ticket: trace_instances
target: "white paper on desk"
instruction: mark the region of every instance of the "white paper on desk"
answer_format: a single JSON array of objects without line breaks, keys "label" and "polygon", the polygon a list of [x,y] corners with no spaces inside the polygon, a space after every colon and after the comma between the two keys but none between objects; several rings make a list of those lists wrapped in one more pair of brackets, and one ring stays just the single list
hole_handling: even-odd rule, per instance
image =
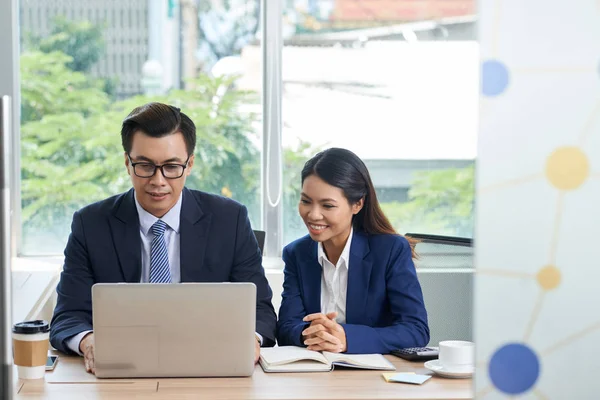
[{"label": "white paper on desk", "polygon": [[386,370],[393,370],[397,369],[381,354],[356,354],[334,353],[323,351],[323,354],[328,361],[333,365],[363,369]]}]

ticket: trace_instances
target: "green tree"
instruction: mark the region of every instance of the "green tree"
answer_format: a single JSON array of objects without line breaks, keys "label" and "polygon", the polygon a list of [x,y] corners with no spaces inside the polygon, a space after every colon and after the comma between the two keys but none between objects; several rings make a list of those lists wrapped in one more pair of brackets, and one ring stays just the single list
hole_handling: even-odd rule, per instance
[{"label": "green tree", "polygon": [[85,74],[71,70],[67,65],[72,61],[72,57],[60,52],[45,53],[38,51],[22,53],[20,60],[22,107],[22,123],[34,121],[51,114],[61,114],[66,112],[75,111],[79,112],[86,116],[98,110],[103,110],[108,103],[108,96],[101,90],[102,84],[90,79]]},{"label": "green tree", "polygon": [[[28,34],[26,40],[26,49],[29,49],[46,53],[60,52],[71,57],[71,61],[66,66],[73,71],[88,73],[93,65],[97,63],[105,51],[105,44],[103,36],[103,26],[99,24],[94,24],[87,20],[77,21],[72,21],[67,19],[63,16],[57,16],[51,21],[52,29],[49,35],[43,37],[39,35]],[[96,85],[100,85],[105,92],[112,98],[115,97],[118,84],[118,77],[111,77],[99,79],[93,79],[89,76],[86,78]]]},{"label": "green tree", "polygon": [[463,168],[430,171],[418,173],[413,181],[409,190],[409,201],[404,203],[395,202],[383,203],[382,208],[398,232],[403,233],[411,232],[416,233],[426,233],[456,236],[472,237],[474,224],[474,166]]},{"label": "green tree", "polygon": [[[48,249],[62,246],[69,231],[69,223],[73,211],[87,204],[121,192],[130,187],[129,178],[124,168],[124,158],[119,136],[121,120],[135,107],[151,101],[161,101],[181,106],[197,124],[198,145],[196,151],[197,161],[188,182],[190,187],[229,195],[243,202],[256,198],[260,184],[260,154],[251,140],[252,128],[256,121],[256,114],[241,112],[241,106],[255,100],[251,94],[234,90],[230,81],[202,76],[193,82],[193,89],[185,91],[176,90],[164,96],[153,97],[137,96],[112,104],[101,89],[89,84],[84,74],[67,68],[71,57],[59,52],[31,52],[22,54],[21,61],[23,81],[22,168],[22,213],[25,236],[30,242],[43,237]],[[259,201],[247,201],[257,207]]]},{"label": "green tree", "polygon": [[52,22],[52,29],[49,36],[45,37],[30,35],[28,41],[28,46],[32,49],[38,49],[45,53],[50,53],[58,51],[72,57],[71,61],[66,65],[70,70],[81,72],[89,72],[90,68],[97,62],[104,51],[105,47],[103,36],[103,29],[100,25],[96,25],[86,20],[80,21],[71,21],[62,16],[56,16]]},{"label": "green tree", "polygon": [[100,88],[91,86],[83,73],[73,71],[66,66],[73,58],[60,52],[45,53],[39,52],[29,52],[21,55],[22,95],[22,126],[21,133],[22,153],[21,160],[23,221],[25,224],[37,216],[43,215],[44,226],[53,227],[57,219],[62,218],[66,211],[90,198],[95,199],[102,195],[104,188],[98,186],[97,181],[105,178],[102,163],[91,164],[90,160],[97,159],[103,152],[99,149],[86,146],[86,139],[94,133],[94,126],[89,124],[95,110],[105,110],[108,105],[108,97]]}]

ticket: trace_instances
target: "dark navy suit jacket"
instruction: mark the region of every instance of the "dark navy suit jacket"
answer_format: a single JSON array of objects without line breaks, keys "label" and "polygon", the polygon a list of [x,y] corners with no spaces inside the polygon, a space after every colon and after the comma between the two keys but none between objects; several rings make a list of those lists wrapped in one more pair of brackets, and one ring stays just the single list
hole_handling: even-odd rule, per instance
[{"label": "dark navy suit jacket", "polygon": [[[426,312],[408,241],[402,236],[384,234],[380,235],[369,235],[355,230],[350,248],[346,308],[346,323],[342,325],[346,333],[347,353],[388,353],[393,349],[426,346],[429,341],[429,331]],[[321,312],[321,286],[322,268],[317,259],[317,244],[308,235],[284,247],[283,258],[285,263],[282,301],[279,316],[277,337],[279,345],[303,346],[301,332],[309,325],[301,320],[305,315]]]},{"label": "dark navy suit jacket", "polygon": [[[66,353],[71,352],[67,346],[67,340],[80,332],[92,329],[92,308],[91,287],[96,283],[141,282],[141,243],[138,213],[135,205],[133,188],[127,192],[87,206],[74,214],[70,235],[65,251],[64,267],[57,289],[58,298],[51,325],[50,341],[55,348]],[[276,316],[271,302],[272,294],[261,264],[262,258],[244,206],[230,199],[198,191],[184,189],[180,217],[180,260],[181,282],[253,282],[257,289],[256,330],[263,338],[263,346],[273,346],[275,338]]]}]

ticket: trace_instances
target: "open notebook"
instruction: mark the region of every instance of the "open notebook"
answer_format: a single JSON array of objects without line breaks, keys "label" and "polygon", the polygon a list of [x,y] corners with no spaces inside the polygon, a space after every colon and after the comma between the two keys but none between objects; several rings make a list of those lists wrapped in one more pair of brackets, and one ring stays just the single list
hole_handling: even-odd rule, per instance
[{"label": "open notebook", "polygon": [[394,366],[380,354],[352,354],[352,355],[336,353],[312,351],[302,347],[290,346],[281,346],[283,347],[261,348],[260,362],[261,366],[265,372],[308,372],[331,371],[335,365],[349,367],[364,369],[387,370],[395,370]]}]

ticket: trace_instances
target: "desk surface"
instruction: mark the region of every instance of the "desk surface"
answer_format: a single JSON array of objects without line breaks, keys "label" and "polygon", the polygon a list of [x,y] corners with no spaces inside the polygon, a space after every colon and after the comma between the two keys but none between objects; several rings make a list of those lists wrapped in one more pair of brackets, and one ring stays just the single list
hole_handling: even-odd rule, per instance
[{"label": "desk surface", "polygon": [[[151,398],[156,399],[195,399],[199,398],[216,399],[325,399],[329,400],[342,399],[472,399],[472,379],[446,379],[435,376],[423,385],[412,385],[385,382],[380,371],[374,371],[351,369],[339,369],[329,372],[301,373],[264,373],[258,364],[251,378],[179,378],[157,379],[98,379],[94,376],[85,372],[82,358],[62,355],[55,370],[47,373],[44,380],[22,381],[15,379],[15,399],[109,399]],[[398,372],[409,372],[426,373],[422,363],[413,363],[391,356],[386,356],[396,367]]]}]

